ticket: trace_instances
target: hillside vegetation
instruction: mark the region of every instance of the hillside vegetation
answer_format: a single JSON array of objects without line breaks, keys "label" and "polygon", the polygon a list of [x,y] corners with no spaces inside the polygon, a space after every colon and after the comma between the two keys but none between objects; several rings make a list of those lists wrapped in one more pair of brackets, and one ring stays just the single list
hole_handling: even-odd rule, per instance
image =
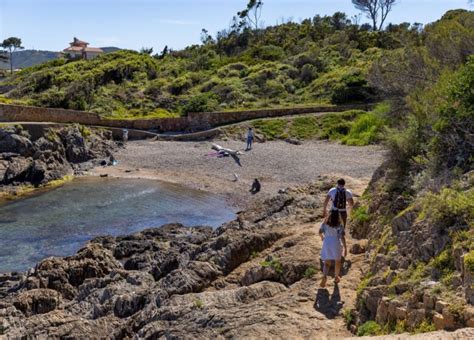
[{"label": "hillside vegetation", "polygon": [[55,60],[23,70],[5,83],[14,87],[6,96],[34,105],[94,111],[106,117],[157,117],[195,112],[227,109],[302,105],[316,103],[335,103],[366,102],[376,100],[380,95],[368,82],[372,65],[380,59],[384,51],[397,51],[420,45],[425,38],[425,33],[420,26],[407,24],[389,25],[385,31],[373,32],[365,25],[352,24],[345,14],[337,12],[332,16],[316,16],[298,23],[290,22],[256,31],[246,28],[233,27],[218,34],[216,39],[203,35],[203,44],[191,46],[181,51],[164,51],[156,56],[130,51],[121,51],[101,56],[92,61],[67,62],[63,60]]},{"label": "hillside vegetation", "polygon": [[352,233],[357,237],[369,238],[370,268],[359,287],[358,310],[350,316],[352,321],[359,325],[359,335],[409,331],[422,332],[437,328],[450,330],[474,324],[474,175],[473,170],[474,140],[474,14],[466,11],[450,11],[441,20],[425,28],[422,44],[413,48],[385,51],[382,56],[373,66],[370,83],[380,91],[390,95],[397,101],[388,117],[391,127],[386,131],[385,142],[389,152],[387,161],[376,173],[353,215]]}]

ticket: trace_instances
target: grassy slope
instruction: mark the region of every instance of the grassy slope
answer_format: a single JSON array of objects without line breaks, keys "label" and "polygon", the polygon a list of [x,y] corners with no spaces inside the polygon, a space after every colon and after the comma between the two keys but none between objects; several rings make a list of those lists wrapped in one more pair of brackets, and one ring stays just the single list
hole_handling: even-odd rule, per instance
[{"label": "grassy slope", "polygon": [[258,135],[266,140],[284,140],[288,139],[307,140],[313,139],[339,141],[348,145],[362,145],[375,144],[381,140],[386,114],[390,111],[390,106],[385,103],[377,105],[373,111],[367,112],[359,110],[353,110],[337,113],[315,114],[311,114],[293,117],[289,117],[266,119],[258,119],[246,123],[233,125],[223,129],[225,134],[230,137],[240,137],[245,136],[247,127],[252,127]]}]

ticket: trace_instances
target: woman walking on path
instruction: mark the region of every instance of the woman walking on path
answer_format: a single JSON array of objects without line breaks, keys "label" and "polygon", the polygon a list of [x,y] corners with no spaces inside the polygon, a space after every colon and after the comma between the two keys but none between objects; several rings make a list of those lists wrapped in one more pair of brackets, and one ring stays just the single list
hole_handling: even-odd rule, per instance
[{"label": "woman walking on path", "polygon": [[341,260],[342,254],[344,249],[344,257],[347,257],[347,250],[344,227],[341,223],[339,211],[337,210],[331,210],[329,215],[320,227],[319,234],[323,242],[321,253],[321,258],[324,264],[323,269],[323,273],[324,275],[322,280],[320,286],[324,288],[326,284],[328,272],[331,265],[331,261],[335,261],[335,278],[334,282],[337,284],[340,280]]}]

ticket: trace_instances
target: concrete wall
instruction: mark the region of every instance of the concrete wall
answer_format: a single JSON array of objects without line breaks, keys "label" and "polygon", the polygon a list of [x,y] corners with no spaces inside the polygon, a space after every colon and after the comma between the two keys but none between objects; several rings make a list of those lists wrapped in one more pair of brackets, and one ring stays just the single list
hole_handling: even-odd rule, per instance
[{"label": "concrete wall", "polygon": [[325,106],[299,107],[290,108],[268,109],[237,111],[212,112],[196,113],[189,113],[188,117],[191,130],[194,128],[198,129],[215,127],[223,125],[235,123],[251,119],[286,116],[298,114],[326,112],[341,112],[353,109],[369,110],[371,105],[359,104],[355,105]]},{"label": "concrete wall", "polygon": [[189,113],[187,117],[151,119],[119,120],[115,120],[101,119],[98,114],[89,112],[72,110],[26,106],[4,104],[0,104],[0,122],[43,122],[66,123],[77,123],[87,125],[93,125],[118,128],[123,128],[143,130],[155,130],[159,132],[179,132],[200,131],[219,126],[256,118],[277,117],[299,114],[323,112],[340,112],[352,109],[361,109],[366,110],[371,109],[369,105],[362,104],[335,106],[321,106],[255,110],[194,113]]}]

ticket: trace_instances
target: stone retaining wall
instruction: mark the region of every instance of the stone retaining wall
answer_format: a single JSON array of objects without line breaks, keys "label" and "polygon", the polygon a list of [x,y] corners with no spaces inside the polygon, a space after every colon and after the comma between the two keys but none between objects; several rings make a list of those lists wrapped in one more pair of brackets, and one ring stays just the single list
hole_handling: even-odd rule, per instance
[{"label": "stone retaining wall", "polygon": [[150,119],[118,120],[102,119],[98,114],[90,112],[52,108],[4,104],[0,104],[0,122],[43,122],[66,123],[77,123],[87,125],[93,125],[109,127],[134,129],[143,130],[155,130],[159,132],[177,132],[200,131],[227,124],[235,123],[246,120],[252,119],[310,113],[325,112],[340,112],[352,109],[361,109],[366,110],[370,109],[370,105],[361,104],[337,106],[321,106],[255,110],[193,113],[189,113],[187,117]]}]

